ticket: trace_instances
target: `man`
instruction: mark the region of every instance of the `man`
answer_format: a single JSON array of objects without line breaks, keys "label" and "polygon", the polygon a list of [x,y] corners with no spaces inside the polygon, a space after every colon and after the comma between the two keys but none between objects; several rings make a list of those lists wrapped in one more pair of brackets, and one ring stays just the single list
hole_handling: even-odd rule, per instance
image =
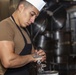
[{"label": "man", "polygon": [[46,3],[42,0],[37,0],[39,1],[33,0],[20,0],[20,1],[15,12],[11,15],[13,16],[7,18],[0,22],[0,56],[1,66],[3,74],[4,75],[29,75],[29,74],[28,70],[30,65],[29,63],[31,62],[35,62],[38,60],[33,57],[34,53],[33,55],[34,52],[37,53],[37,54],[42,56],[41,62],[42,60],[43,62],[46,58],[46,55],[44,51],[42,50],[38,50],[40,51],[34,50],[34,48],[32,46],[31,41],[27,33],[27,32],[22,28],[28,26],[32,23],[34,22],[35,18],[39,15],[39,11],[42,9],[45,4]]}]

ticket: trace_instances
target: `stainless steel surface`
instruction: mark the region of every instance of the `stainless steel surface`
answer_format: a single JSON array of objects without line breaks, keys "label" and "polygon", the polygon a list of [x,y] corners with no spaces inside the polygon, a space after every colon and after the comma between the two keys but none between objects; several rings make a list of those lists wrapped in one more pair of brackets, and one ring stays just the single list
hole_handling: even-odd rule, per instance
[{"label": "stainless steel surface", "polygon": [[58,71],[44,71],[44,72],[36,74],[39,75],[59,75]]}]

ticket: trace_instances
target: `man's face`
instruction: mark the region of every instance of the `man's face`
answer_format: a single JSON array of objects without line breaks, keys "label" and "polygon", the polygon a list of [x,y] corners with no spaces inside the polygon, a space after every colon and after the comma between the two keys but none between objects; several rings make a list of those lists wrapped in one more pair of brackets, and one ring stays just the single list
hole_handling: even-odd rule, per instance
[{"label": "man's face", "polygon": [[26,8],[26,7],[23,6],[20,10],[19,13],[19,22],[22,27],[24,27],[28,26],[32,23],[33,23],[35,19],[39,14],[39,12],[35,7],[31,6],[30,8],[30,6]]}]

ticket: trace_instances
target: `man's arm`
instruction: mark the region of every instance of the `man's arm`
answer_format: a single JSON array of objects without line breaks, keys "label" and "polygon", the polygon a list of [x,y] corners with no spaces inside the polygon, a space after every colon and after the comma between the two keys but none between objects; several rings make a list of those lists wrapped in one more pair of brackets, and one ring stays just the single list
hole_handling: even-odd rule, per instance
[{"label": "man's arm", "polygon": [[31,56],[33,55],[29,55],[21,56],[17,54],[15,54],[14,47],[14,43],[11,41],[0,41],[0,58],[2,65],[6,68],[15,68],[23,66],[30,62],[34,61],[35,59]]}]

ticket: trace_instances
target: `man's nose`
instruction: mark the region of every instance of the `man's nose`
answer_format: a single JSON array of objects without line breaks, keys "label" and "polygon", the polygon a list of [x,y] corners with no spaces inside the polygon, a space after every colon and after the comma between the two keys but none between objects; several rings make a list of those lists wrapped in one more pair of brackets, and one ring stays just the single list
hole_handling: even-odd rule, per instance
[{"label": "man's nose", "polygon": [[34,23],[36,17],[34,15],[31,19],[31,23]]}]

